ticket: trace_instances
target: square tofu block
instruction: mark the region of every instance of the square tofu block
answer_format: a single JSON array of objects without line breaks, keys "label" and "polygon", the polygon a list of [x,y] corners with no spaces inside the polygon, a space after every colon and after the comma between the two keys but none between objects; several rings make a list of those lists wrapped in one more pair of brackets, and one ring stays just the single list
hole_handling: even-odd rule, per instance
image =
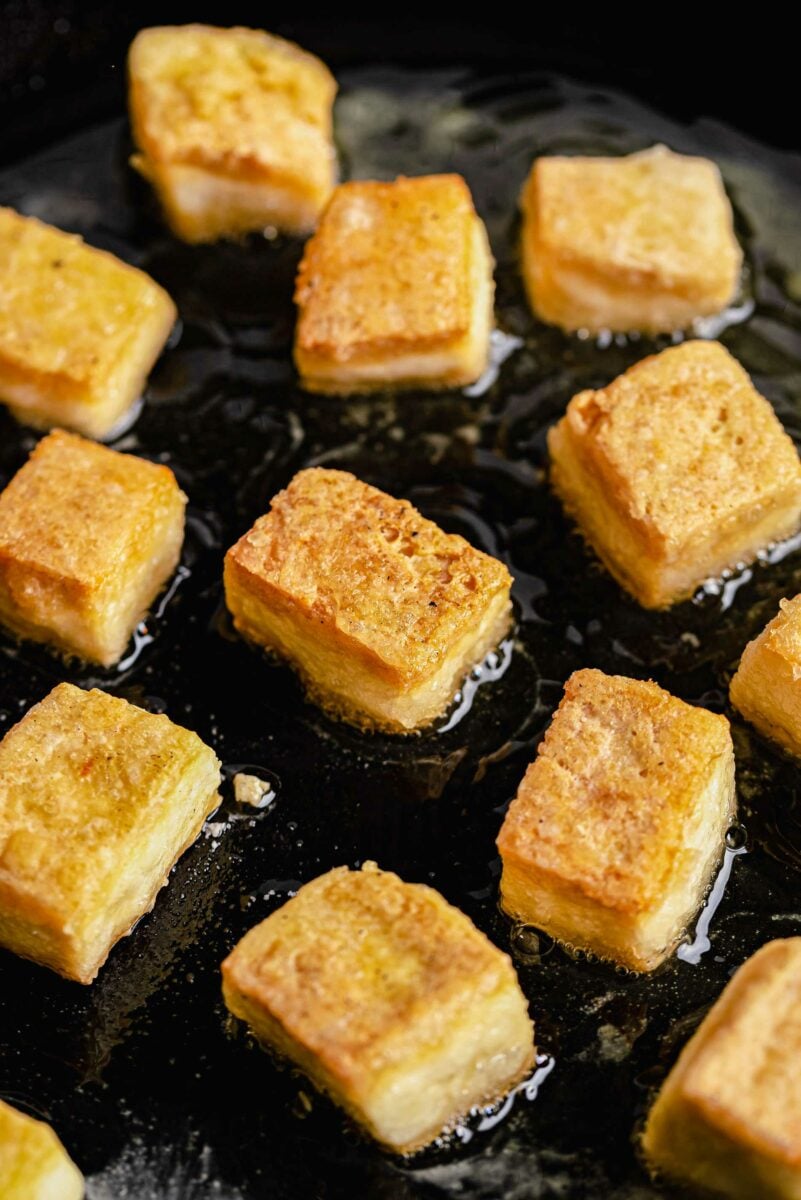
[{"label": "square tofu block", "polygon": [[84,1183],[82,1175],[70,1159],[54,1131],[44,1122],[31,1118],[0,1100],[0,1193],[4,1200],[81,1200],[84,1196]]},{"label": "square tofu block", "polygon": [[401,1154],[426,1145],[476,1106],[495,1102],[528,1073],[534,1062],[533,1029],[512,963],[462,914],[428,886],[406,883],[368,862],[360,872],[338,867],[300,889],[299,894],[244,936],[223,965],[224,997],[231,1012],[249,1023],[261,1041],[296,1063],[376,1139]]},{"label": "square tofu block", "polygon": [[485,228],[475,211],[467,184],[457,175],[441,175],[382,182],[354,182],[341,185],[334,194],[303,254],[295,292],[299,311],[294,358],[304,387],[315,392],[342,393],[415,387],[438,388],[459,387],[475,382],[487,367],[494,300],[493,261]]},{"label": "square tofu block", "polygon": [[548,432],[552,485],[583,534],[616,580],[646,608],[663,608],[690,596],[701,583],[728,568],[753,560],[760,549],[795,532],[801,522],[801,461],[770,405],[755,389],[744,370],[719,343],[695,341],[670,348],[635,365],[602,390],[580,392],[569,404],[566,415]]},{"label": "square tofu block", "polygon": [[60,684],[0,741],[0,945],[81,983],[91,983],[113,947],[152,906],[176,861],[196,839],[205,819],[218,805],[219,761],[196,734],[111,695]]},{"label": "square tofu block", "polygon": [[720,312],[735,298],[743,256],[734,234],[732,212],[717,166],[706,159],[674,154],[662,145],[625,157],[541,157],[535,161],[523,191],[523,274],[531,305],[539,318],[568,330],[667,332],[685,328],[698,318]]},{"label": "square tofu block", "polygon": [[121,659],[135,627],[177,565],[183,543],[185,498],[169,468],[111,450],[71,434],[56,430],[39,443],[25,464],[0,495],[0,622],[20,637],[46,642],[64,653],[109,666]]},{"label": "square tofu block", "polygon": [[516,918],[546,931],[559,941],[638,971],[650,971],[666,958],[685,933],[705,897],[723,853],[725,834],[735,817],[734,758],[728,720],[678,700],[653,683],[581,669],[569,678],[558,710],[508,812],[498,840],[502,861],[501,899],[504,909]]},{"label": "square tofu block", "polygon": [[99,439],[111,434],[139,398],[149,372],[167,340],[177,315],[172,299],[148,275],[108,253],[86,245],[81,238],[0,207],[0,399],[19,421],[37,428],[65,427]]},{"label": "square tofu block", "polygon": [[203,242],[273,227],[297,235],[311,231],[334,186],[337,164],[332,137],[332,108],[337,84],[324,64],[292,43],[258,30],[239,28],[224,29],[194,24],[144,29],[134,39],[129,54],[130,112],[134,139],[140,151],[132,163],[153,184],[174,234],[190,242]]},{"label": "square tofu block", "polygon": [[739,969],[681,1054],[650,1112],[642,1145],[650,1164],[661,1174],[716,1194],[748,1200],[797,1200],[801,1195],[801,1079],[798,1072],[798,1057],[801,1052],[801,938],[768,942]]},{"label": "square tofu block", "polygon": [[314,468],[302,471],[273,500],[271,508],[227,554],[225,562],[225,599],[240,633],[286,659],[300,672],[314,701],[352,723],[406,733],[428,724],[446,711],[466,674],[498,644],[511,626],[510,577],[504,565],[422,517],[407,501],[393,498],[342,471]]},{"label": "square tofu block", "polygon": [[730,697],[732,704],[764,735],[780,744],[793,755],[801,758],[801,594],[792,599],[780,601],[780,611],[759,635],[746,646],[738,669],[730,683]]}]

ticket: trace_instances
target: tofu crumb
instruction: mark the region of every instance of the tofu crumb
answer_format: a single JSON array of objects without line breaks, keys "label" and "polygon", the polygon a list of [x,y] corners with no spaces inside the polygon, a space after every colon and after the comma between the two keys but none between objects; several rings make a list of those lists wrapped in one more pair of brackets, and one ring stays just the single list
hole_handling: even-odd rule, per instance
[{"label": "tofu crumb", "polygon": [[256,808],[264,808],[276,797],[271,784],[253,775],[243,773],[239,773],[234,776],[234,789],[235,799],[238,804],[247,805]]}]

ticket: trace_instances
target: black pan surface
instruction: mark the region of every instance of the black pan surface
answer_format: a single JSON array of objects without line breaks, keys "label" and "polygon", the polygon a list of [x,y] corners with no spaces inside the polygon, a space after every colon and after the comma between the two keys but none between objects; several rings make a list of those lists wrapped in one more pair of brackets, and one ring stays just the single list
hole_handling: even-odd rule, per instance
[{"label": "black pan surface", "polygon": [[[752,374],[796,441],[801,434],[801,157],[766,148],[713,121],[678,124],[616,93],[537,73],[494,76],[463,70],[365,68],[342,71],[337,125],[344,175],[359,177],[453,169],[465,175],[488,225],[498,265],[496,368],[481,386],[455,394],[347,401],[314,399],[297,390],[290,362],[291,291],[300,245],[280,238],[202,248],[183,247],[164,232],[147,191],[126,166],[130,146],[124,117],[82,130],[0,173],[0,201],[74,231],[150,271],[178,301],[183,327],[153,373],[142,415],[115,446],[171,465],[191,500],[188,537],[180,574],[118,671],[95,672],[64,666],[44,652],[0,637],[0,732],[62,678],[105,688],[194,728],[217,749],[228,774],[223,807],[179,864],[151,915],[115,950],[96,983],[87,989],[0,952],[0,1095],[53,1123],[88,1178],[89,1200],[249,1200],[585,1197],[643,1198],[675,1194],[647,1180],[633,1140],[653,1087],[734,969],[766,939],[801,932],[801,774],[728,711],[725,688],[743,645],[801,584],[799,540],[667,613],[645,613],[595,564],[549,494],[545,476],[545,433],[575,390],[602,384],[668,339],[578,339],[537,324],[526,309],[516,263],[518,189],[535,153],[626,152],[660,141],[720,161],[749,261],[741,297],[716,331]],[[304,882],[334,865],[368,859],[436,887],[514,956],[538,1029],[541,1082],[497,1120],[477,1118],[445,1145],[405,1162],[368,1146],[295,1072],[277,1068],[227,1016],[220,998],[218,963],[236,940]],[[567,954],[530,930],[515,928],[498,912],[494,836],[571,671],[585,665],[656,680],[679,696],[733,717],[745,846],[735,838],[723,866],[732,876],[681,953],[655,974],[640,978]],[[320,463],[341,467],[415,503],[428,516],[509,563],[519,619],[513,647],[439,730],[410,740],[370,736],[331,722],[305,703],[295,678],[236,639],[222,607],[221,556],[298,468]],[[235,805],[229,777],[243,763],[274,784],[275,802],[258,814]],[[0,412],[0,486],[20,467],[36,438]]]}]

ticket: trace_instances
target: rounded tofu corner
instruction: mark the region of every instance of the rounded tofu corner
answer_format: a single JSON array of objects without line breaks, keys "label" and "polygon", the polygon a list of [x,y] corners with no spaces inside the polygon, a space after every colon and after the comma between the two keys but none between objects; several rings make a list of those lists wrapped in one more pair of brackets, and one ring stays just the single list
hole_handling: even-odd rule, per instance
[{"label": "rounded tofu corner", "polygon": [[690,341],[640,361],[604,388],[580,393],[570,401],[565,416],[549,431],[550,481],[566,510],[610,573],[645,608],[665,608],[687,598],[705,581],[737,563],[751,562],[768,543],[792,535],[801,523],[801,464],[797,451],[767,400],[758,393],[743,368],[718,342]]},{"label": "rounded tofu corner", "polygon": [[151,714],[119,697],[62,683],[31,709],[0,741],[0,867],[0,945],[82,984],[91,984],[112,948],[152,906],[173,865],[197,837],[206,818],[219,805],[220,764],[215,754],[197,735],[172,723],[166,716]]},{"label": "rounded tofu corner", "polygon": [[671,332],[689,327],[695,319],[720,312],[735,298],[744,256],[735,235],[732,210],[717,166],[709,160],[676,154],[661,145],[620,158],[544,156],[535,160],[522,192],[522,269],[531,307],[540,318],[571,332]]},{"label": "rounded tofu corner", "polygon": [[423,518],[407,501],[394,498],[342,471],[313,468],[299,472],[272,501],[271,509],[227,552],[224,575],[226,603],[242,636],[290,661],[302,678],[312,699],[332,713],[353,723],[397,733],[412,733],[446,712],[463,677],[503,640],[512,623],[511,577],[503,564]]},{"label": "rounded tofu corner", "polygon": [[83,1200],[85,1193],[83,1176],[71,1159],[54,1130],[45,1122],[31,1117],[8,1104],[0,1099],[0,1181],[4,1200]]},{"label": "rounded tofu corner", "polygon": [[[6,208],[0,208],[0,401],[7,405],[15,418],[36,428],[67,427],[91,437],[106,437],[134,407],[140,396],[147,376],[166,342],[177,317],[176,306],[162,287],[142,271],[101,250],[84,243],[81,238]],[[51,303],[56,288],[61,303]]]},{"label": "rounded tofu corner", "polygon": [[337,84],[327,67],[316,57],[284,39],[259,30],[237,27],[225,28],[196,24],[154,27],[138,32],[128,55],[129,106],[134,139],[138,147],[137,168],[154,187],[173,233],[189,243],[200,243],[275,228],[295,236],[310,233],[331,193],[336,179],[336,156],[332,132],[332,110]]},{"label": "rounded tofu corner", "polygon": [[176,568],[183,543],[186,500],[170,468],[121,453],[60,429],[43,438],[0,496],[0,622],[18,636],[50,644],[56,651],[110,667],[122,657],[134,630]]},{"label": "rounded tofu corner", "polygon": [[801,938],[796,937],[767,942],[738,969],[679,1056],[649,1112],[641,1144],[650,1168],[676,1181],[730,1195],[792,1197],[801,1192],[801,1140],[798,1133],[801,1110],[801,1087],[787,1067],[801,1043],[797,998],[801,980]]},{"label": "rounded tofu corner", "polygon": [[[223,964],[223,990],[230,1011],[248,1021],[264,1044],[295,1062],[373,1137],[399,1154],[427,1145],[474,1105],[497,1100],[529,1071],[534,1061],[533,1027],[510,960],[430,887],[403,883],[397,876],[366,863],[360,872],[339,867],[303,886],[296,896],[244,936]],[[316,984],[313,998],[305,987],[299,963],[314,964]]]},{"label": "rounded tofu corner", "polygon": [[487,367],[494,316],[493,262],[486,230],[476,213],[468,187],[459,175],[400,177],[393,182],[357,181],[339,185],[327,205],[316,230],[306,245],[297,276],[295,298],[299,313],[293,355],[304,389],[323,393],[342,394],[391,389],[462,387],[475,382]]},{"label": "rounded tofu corner", "polygon": [[680,701],[655,684],[587,669],[575,672],[566,683],[564,695],[533,763],[529,766],[497,837],[502,861],[501,904],[514,918],[543,929],[559,941],[640,972],[653,970],[673,950],[703,902],[724,849],[725,834],[735,817],[734,754],[727,719]]}]

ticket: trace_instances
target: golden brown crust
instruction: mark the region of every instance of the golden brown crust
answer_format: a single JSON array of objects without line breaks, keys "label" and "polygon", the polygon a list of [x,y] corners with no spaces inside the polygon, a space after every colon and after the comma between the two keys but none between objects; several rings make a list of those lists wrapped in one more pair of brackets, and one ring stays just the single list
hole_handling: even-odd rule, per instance
[{"label": "golden brown crust", "polygon": [[713,762],[732,751],[727,718],[684,703],[653,683],[585,669],[575,672],[567,682],[558,710],[507,814],[498,842],[502,857],[515,856],[561,879],[601,905],[627,913],[640,913],[655,906],[666,893],[684,842],[684,827]]},{"label": "golden brown crust", "polygon": [[175,567],[182,546],[185,498],[169,468],[111,450],[59,429],[42,439],[0,496],[0,620],[17,635],[48,642],[64,652],[109,665],[122,655],[134,628]]},{"label": "golden brown crust", "polygon": [[145,28],[135,38],[129,53],[130,110],[135,140],[142,152],[133,163],[156,187],[176,234],[194,242],[263,228],[271,223],[290,232],[307,232],[335,185],[336,163],[332,137],[332,111],[336,82],[322,62],[290,42],[259,30],[192,25]]},{"label": "golden brown crust", "polygon": [[84,1184],[81,1174],[72,1162],[54,1131],[50,1126],[23,1113],[0,1100],[0,1183],[3,1200],[83,1200]]},{"label": "golden brown crust", "polygon": [[81,982],[90,982],[112,946],[150,906],[179,854],[197,835],[203,820],[218,802],[219,765],[212,751],[193,733],[108,694],[61,684],[9,731],[0,744],[0,940],[11,949]]},{"label": "golden brown crust", "polygon": [[466,336],[470,328],[472,308],[471,252],[476,216],[468,186],[459,175],[400,178],[390,183],[357,181],[339,185],[324,212],[317,231],[307,244],[298,272],[295,297],[300,310],[296,340],[296,354],[344,363],[415,349],[429,350]]},{"label": "golden brown crust", "polygon": [[475,549],[460,536],[447,534],[419,514],[407,501],[395,499],[342,471],[313,468],[299,472],[286,489],[274,498],[271,508],[227,554],[227,566],[245,573],[264,603],[280,607],[313,623],[316,636],[333,639],[377,674],[405,690],[434,673],[455,641],[479,622],[491,598],[510,587],[512,580],[502,563]]},{"label": "golden brown crust", "polygon": [[[14,406],[24,420],[26,406],[42,412],[49,411],[51,424],[68,423],[101,437],[138,396],[138,388],[167,338],[177,314],[168,294],[143,272],[124,263],[111,254],[85,245],[82,239],[5,208],[0,208],[0,398]],[[37,401],[22,400],[21,389],[37,394]]]},{"label": "golden brown crust", "polygon": [[692,318],[719,311],[731,301],[736,289],[743,255],[734,235],[732,213],[717,166],[708,160],[675,154],[660,145],[622,158],[545,156],[535,160],[522,195],[524,269],[533,307],[546,319],[570,329],[670,329],[689,324]]},{"label": "golden brown crust", "polygon": [[260,30],[192,25],[147,28],[139,32],[131,45],[129,57],[132,115],[136,140],[149,158],[156,162],[189,163],[236,175],[322,176],[330,185],[332,168],[330,146],[332,104],[338,85],[322,61],[290,42]]},{"label": "golden brown crust", "polygon": [[[801,462],[792,441],[783,430],[770,404],[756,391],[744,370],[719,343],[695,341],[668,349],[636,364],[604,389],[579,393],[570,403],[566,415],[549,434],[555,485],[577,515],[610,569],[643,603],[668,603],[681,596],[670,594],[670,581],[680,566],[686,573],[684,594],[713,572],[747,554],[752,558],[760,545],[753,545],[755,527],[763,532],[775,512],[776,535],[787,536],[801,519]],[[596,490],[625,530],[633,562],[627,565],[620,549],[603,543],[601,530],[588,531],[584,515]]]},{"label": "golden brown crust", "polygon": [[[408,884],[368,862],[360,872],[338,867],[303,887],[295,897],[246,935],[223,964],[226,999],[235,1013],[246,1016],[271,1044],[289,1053],[378,1137],[383,1131],[372,1126],[376,1090],[389,1073],[425,1071],[427,1063],[444,1052],[458,1025],[474,1011],[479,1043],[484,1033],[479,1021],[485,1005],[499,1001],[517,1011],[512,1034],[524,1042],[508,1049],[515,1052],[506,1086],[533,1062],[531,1027],[511,962],[459,912],[428,886]],[[438,1097],[427,1093],[421,1117],[421,1140],[428,1140],[442,1130],[442,1121],[432,1130],[426,1126],[426,1104],[436,1113]],[[457,1098],[467,1108],[480,1101],[474,1094]],[[481,1058],[482,1045],[473,1045],[471,1056]],[[445,1119],[456,1119],[463,1112],[449,1111]]]},{"label": "golden brown crust", "polygon": [[777,742],[796,757],[801,757],[801,595],[780,601],[780,611],[757,637],[746,645],[739,667],[730,683],[730,698],[735,707],[766,736]]},{"label": "golden brown crust", "polygon": [[[801,939],[795,938],[768,942],[739,969],[681,1054],[650,1113],[643,1146],[653,1165],[673,1176],[692,1180],[732,1195],[754,1197],[797,1197],[801,1191],[801,1096],[796,1067],[801,1038]],[[706,1145],[706,1153],[697,1156],[686,1153],[695,1142]]]},{"label": "golden brown crust", "polygon": [[131,540],[134,531],[142,540],[159,509],[172,504],[178,484],[170,468],[118,452],[61,430],[55,430],[37,444],[27,461],[0,495],[0,559],[52,576],[68,586],[91,590],[105,581],[113,564],[123,568],[127,558],[137,552]]}]

